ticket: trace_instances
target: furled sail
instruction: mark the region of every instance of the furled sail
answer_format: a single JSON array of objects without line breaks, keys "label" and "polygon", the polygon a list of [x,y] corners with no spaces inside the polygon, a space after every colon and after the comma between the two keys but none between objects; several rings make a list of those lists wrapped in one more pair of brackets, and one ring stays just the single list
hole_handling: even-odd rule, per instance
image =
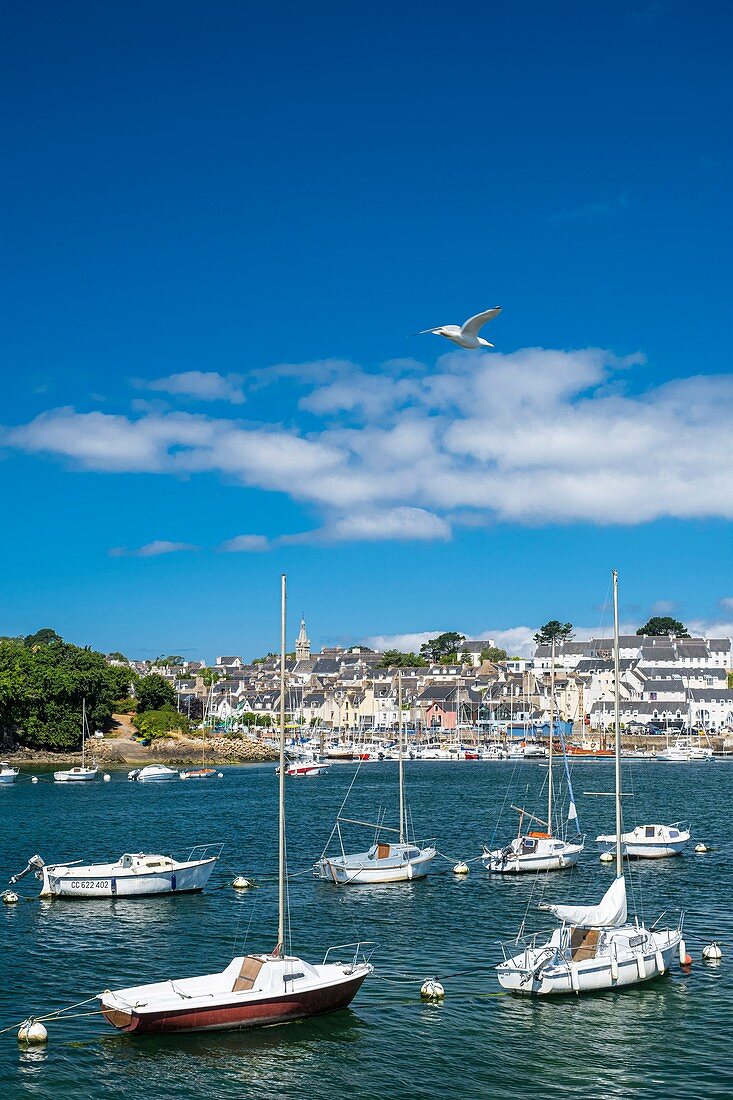
[{"label": "furled sail", "polygon": [[543,904],[539,908],[551,911],[559,920],[572,925],[582,927],[618,927],[627,921],[627,904],[625,879],[622,875],[615,879],[598,904],[593,906],[582,906]]},{"label": "furled sail", "polygon": [[566,750],[565,741],[561,723],[559,729],[566,780],[569,800],[567,820],[569,824],[573,823],[579,835],[581,834],[581,830],[571,780],[570,772]]}]

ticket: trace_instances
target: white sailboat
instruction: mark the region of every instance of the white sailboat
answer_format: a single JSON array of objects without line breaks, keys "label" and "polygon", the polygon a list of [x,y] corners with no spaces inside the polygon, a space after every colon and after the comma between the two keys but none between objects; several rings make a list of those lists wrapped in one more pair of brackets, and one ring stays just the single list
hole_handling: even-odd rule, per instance
[{"label": "white sailboat", "polygon": [[92,768],[86,766],[86,739],[88,733],[86,711],[86,703],[84,698],[82,708],[82,761],[81,766],[77,766],[67,770],[54,771],[54,782],[88,782],[96,779],[99,771],[96,762]]},{"label": "white sailboat", "polygon": [[623,865],[622,836],[619,671],[619,642],[617,573],[613,570],[614,610],[615,736],[616,878],[597,905],[542,905],[558,918],[560,925],[544,943],[534,936],[519,950],[521,939],[515,941],[497,968],[498,980],[504,989],[525,995],[544,996],[611,990],[647,981],[665,973],[678,953],[683,956],[685,950],[682,938],[682,915],[675,928],[658,929],[661,918],[649,930],[637,920],[628,921],[626,886]]},{"label": "white sailboat", "polygon": [[[277,941],[273,951],[236,957],[221,972],[198,977],[170,980],[102,993],[99,997],[103,1015],[116,1029],[137,1034],[239,1029],[282,1023],[338,1010],[348,1006],[373,968],[365,956],[362,944],[350,944],[328,949],[322,963],[312,964],[286,952],[285,759],[285,651],[286,577],[281,577],[280,737],[278,880],[278,918]],[[328,961],[333,952],[349,948],[349,961]]]},{"label": "white sailboat", "polygon": [[[398,747],[399,802],[399,828],[389,828],[380,823],[373,823],[338,817],[327,846],[314,869],[315,877],[339,885],[390,883],[410,881],[427,876],[437,850],[429,843],[418,844],[409,839],[404,792],[404,740],[401,672],[398,673],[399,742]],[[341,831],[342,823],[375,829],[375,840],[367,850],[346,854]],[[341,851],[339,855],[329,856],[327,851],[334,834],[338,835]],[[382,833],[389,833],[396,837],[395,841],[380,840]]]},{"label": "white sailboat", "polygon": [[[553,756],[555,732],[554,709],[555,683],[555,642],[553,638],[551,653],[550,711],[548,765],[548,805],[546,822],[522,808],[511,806],[519,815],[517,834],[506,846],[496,849],[484,848],[482,862],[485,868],[493,873],[503,874],[540,872],[566,869],[575,865],[584,847],[585,837],[581,834],[565,749],[564,737],[560,729],[562,755],[569,800],[567,820],[562,835],[555,835],[553,822],[554,800]],[[523,831],[525,818],[540,827]],[[573,839],[568,839],[567,830],[572,826],[578,835]]]}]

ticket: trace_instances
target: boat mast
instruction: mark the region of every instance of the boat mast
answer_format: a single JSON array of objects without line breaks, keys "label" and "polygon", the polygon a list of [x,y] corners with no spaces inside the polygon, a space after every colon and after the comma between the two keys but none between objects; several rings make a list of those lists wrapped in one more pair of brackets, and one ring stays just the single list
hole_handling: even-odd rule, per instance
[{"label": "boat mast", "polygon": [[279,843],[278,866],[278,942],[276,953],[280,955],[284,954],[285,922],[285,881],[286,869],[285,846],[285,671],[286,637],[286,576],[283,572],[281,576],[281,636],[280,659],[280,755],[279,778]]},{"label": "boat mast", "polygon": [[85,769],[85,745],[86,723],[86,715],[85,698],[84,696],[82,707],[82,769]]},{"label": "boat mast", "polygon": [[554,706],[555,684],[555,636],[551,640],[551,665],[550,688],[550,705],[548,775],[548,812],[547,831],[549,835],[553,835],[552,817],[553,799],[553,775],[552,771],[553,757],[554,727]]},{"label": "boat mast", "polygon": [[402,688],[401,669],[398,669],[398,677],[399,745],[398,750],[399,772],[399,838],[400,844],[405,843],[405,832],[404,821],[405,817],[404,794],[403,742],[403,722],[402,699]]},{"label": "boat mast", "polygon": [[614,640],[614,722],[615,744],[615,792],[616,812],[615,816],[616,838],[616,873],[618,878],[623,874],[622,849],[621,765],[620,705],[620,676],[619,643],[618,588],[618,573],[616,569],[612,570],[613,586]]}]

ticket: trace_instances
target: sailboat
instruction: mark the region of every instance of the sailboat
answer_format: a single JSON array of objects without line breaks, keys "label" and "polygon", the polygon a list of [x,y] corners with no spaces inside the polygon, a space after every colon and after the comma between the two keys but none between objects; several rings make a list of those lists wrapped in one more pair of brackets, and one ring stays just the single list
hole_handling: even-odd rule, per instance
[{"label": "sailboat", "polygon": [[204,714],[202,725],[202,760],[200,768],[183,769],[179,773],[181,780],[198,779],[207,779],[212,778],[217,774],[215,769],[206,768],[206,743],[207,723],[211,720],[213,696],[213,683],[210,689],[208,704],[208,715]]},{"label": "sailboat", "polygon": [[86,766],[86,739],[88,731],[88,726],[86,714],[86,702],[83,698],[82,709],[82,761],[81,766],[77,766],[67,770],[54,771],[54,782],[86,782],[96,780],[99,770],[96,763],[91,768]]},{"label": "sailboat", "polygon": [[[286,576],[281,578],[280,743],[278,877],[278,918],[277,941],[272,951],[235,957],[222,972],[198,977],[169,980],[113,991],[107,990],[98,996],[103,1014],[110,1024],[122,1031],[140,1034],[240,1029],[281,1023],[347,1008],[373,968],[365,952],[366,944],[347,944],[329,948],[322,963],[312,964],[286,952],[285,761],[285,656]],[[348,950],[349,961],[336,961],[334,954]]]},{"label": "sailboat", "polygon": [[[548,797],[547,820],[543,820],[527,812],[524,808],[511,806],[519,815],[517,834],[506,846],[496,849],[483,848],[482,863],[489,872],[502,874],[536,872],[559,870],[574,866],[583,850],[585,838],[581,833],[568,764],[564,736],[559,726],[562,756],[569,799],[567,821],[564,833],[555,836],[553,820],[554,798],[553,757],[555,734],[554,708],[555,686],[555,641],[553,638],[551,656],[550,714],[548,762]],[[523,831],[525,818],[539,827]],[[567,832],[572,825],[578,834],[575,839],[568,839]]]},{"label": "sailboat", "polygon": [[[520,994],[543,996],[611,990],[648,981],[665,973],[678,952],[683,956],[682,914],[675,928],[658,928],[661,918],[648,930],[638,919],[628,920],[626,885],[623,864],[621,790],[621,753],[619,681],[618,575],[613,570],[615,693],[615,746],[616,878],[597,905],[570,905],[544,904],[539,907],[553,913],[561,923],[547,942],[541,944],[535,936],[520,950],[508,957],[504,948],[504,961],[497,966],[498,980],[503,988]],[[516,950],[522,941],[517,937],[510,950]]]},{"label": "sailboat", "polygon": [[[399,807],[399,828],[389,828],[380,823],[373,823],[338,817],[327,846],[314,869],[314,877],[340,885],[388,883],[409,881],[427,876],[436,853],[435,847],[425,842],[420,845],[409,839],[404,791],[404,739],[401,672],[398,672],[399,740],[398,745]],[[344,849],[341,827],[343,823],[375,829],[374,843],[366,850],[347,854]],[[327,851],[334,833],[338,833],[341,855],[329,856]],[[394,842],[384,841],[382,833],[389,833],[397,838]]]}]

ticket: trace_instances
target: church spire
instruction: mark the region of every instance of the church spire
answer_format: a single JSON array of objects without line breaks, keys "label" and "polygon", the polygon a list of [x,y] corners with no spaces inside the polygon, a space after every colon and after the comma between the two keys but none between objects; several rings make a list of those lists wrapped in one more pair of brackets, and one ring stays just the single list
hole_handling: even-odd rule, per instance
[{"label": "church spire", "polygon": [[301,618],[299,635],[296,641],[295,652],[296,660],[308,660],[310,657],[310,642],[307,636],[305,618]]}]

